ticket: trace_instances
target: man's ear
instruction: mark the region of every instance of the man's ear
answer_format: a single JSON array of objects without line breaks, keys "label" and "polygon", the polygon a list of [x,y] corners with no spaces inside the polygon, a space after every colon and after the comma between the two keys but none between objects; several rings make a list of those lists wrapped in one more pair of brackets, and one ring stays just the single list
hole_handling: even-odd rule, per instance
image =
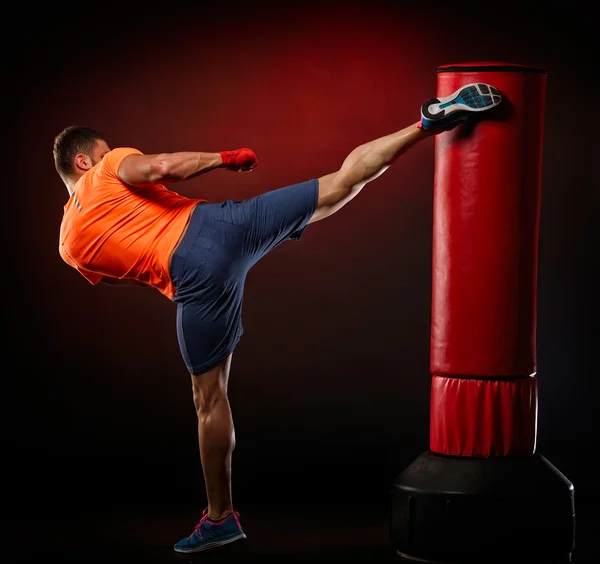
[{"label": "man's ear", "polygon": [[74,163],[76,168],[82,171],[87,171],[92,168],[92,162],[91,158],[84,154],[80,153],[76,155]]}]

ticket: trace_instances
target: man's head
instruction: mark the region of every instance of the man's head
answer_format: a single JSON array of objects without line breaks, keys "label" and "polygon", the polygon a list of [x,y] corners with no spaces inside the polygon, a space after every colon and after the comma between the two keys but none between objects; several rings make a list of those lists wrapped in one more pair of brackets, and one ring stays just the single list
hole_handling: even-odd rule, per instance
[{"label": "man's head", "polygon": [[81,176],[99,162],[110,149],[102,135],[97,131],[87,127],[77,126],[69,126],[55,137],[53,153],[56,170],[67,186],[74,185]]}]

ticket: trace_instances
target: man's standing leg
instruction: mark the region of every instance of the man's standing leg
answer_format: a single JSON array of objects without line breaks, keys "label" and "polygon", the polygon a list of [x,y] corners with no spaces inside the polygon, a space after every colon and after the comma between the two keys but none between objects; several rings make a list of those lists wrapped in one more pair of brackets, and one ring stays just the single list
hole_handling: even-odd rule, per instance
[{"label": "man's standing leg", "polygon": [[235,447],[235,431],[227,391],[232,354],[222,362],[207,372],[191,376],[192,382],[193,399],[198,421],[198,440],[201,460],[205,482],[208,505],[207,516],[214,521],[218,521],[230,515],[233,511],[231,484],[231,465],[232,453]]},{"label": "man's standing leg", "polygon": [[238,513],[233,510],[231,483],[231,467],[232,453],[235,447],[235,431],[227,391],[232,354],[213,368],[203,373],[191,375],[193,396],[198,422],[198,441],[208,503],[202,518],[190,536],[183,539],[174,545],[175,551],[186,553],[202,551],[246,538],[241,526]]}]

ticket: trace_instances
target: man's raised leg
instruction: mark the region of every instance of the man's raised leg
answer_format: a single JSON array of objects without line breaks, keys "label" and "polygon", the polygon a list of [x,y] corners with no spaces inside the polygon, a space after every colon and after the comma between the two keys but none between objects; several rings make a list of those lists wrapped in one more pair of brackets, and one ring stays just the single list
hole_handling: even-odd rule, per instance
[{"label": "man's raised leg", "polygon": [[330,216],[341,208],[358,194],[364,186],[384,173],[395,160],[418,142],[435,134],[435,132],[423,130],[418,122],[398,131],[363,144],[355,148],[346,158],[338,171],[319,178],[319,190],[317,207],[309,223],[313,223]]},{"label": "man's raised leg", "polygon": [[421,120],[398,131],[363,144],[353,150],[347,157],[338,171],[319,178],[319,191],[317,207],[309,223],[316,222],[335,213],[349,201],[369,182],[377,178],[401,155],[420,141],[426,138],[452,129],[463,123],[482,118],[502,102],[502,94],[490,84],[474,83],[465,85],[449,96],[442,98],[431,98],[421,106]]}]

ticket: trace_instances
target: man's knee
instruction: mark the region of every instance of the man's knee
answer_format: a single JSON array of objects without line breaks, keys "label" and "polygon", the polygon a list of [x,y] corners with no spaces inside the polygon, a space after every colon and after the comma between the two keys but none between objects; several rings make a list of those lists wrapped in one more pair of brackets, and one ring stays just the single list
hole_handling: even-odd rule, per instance
[{"label": "man's knee", "polygon": [[217,366],[201,374],[192,375],[192,389],[194,405],[198,414],[204,413],[210,413],[220,401],[227,401],[227,391],[230,357]]},{"label": "man's knee", "polygon": [[318,200],[315,212],[309,223],[321,220],[333,214],[354,196],[354,187],[341,169],[340,171],[318,178],[319,183]]},{"label": "man's knee", "polygon": [[343,175],[339,172],[329,174],[318,179],[318,196],[317,209],[322,208],[327,208],[333,206],[346,196],[349,191],[349,187],[345,185]]},{"label": "man's knee", "polygon": [[218,404],[223,401],[227,401],[227,391],[222,389],[217,389],[209,392],[203,391],[198,393],[194,389],[193,397],[195,409],[198,416],[205,415],[212,413]]}]

